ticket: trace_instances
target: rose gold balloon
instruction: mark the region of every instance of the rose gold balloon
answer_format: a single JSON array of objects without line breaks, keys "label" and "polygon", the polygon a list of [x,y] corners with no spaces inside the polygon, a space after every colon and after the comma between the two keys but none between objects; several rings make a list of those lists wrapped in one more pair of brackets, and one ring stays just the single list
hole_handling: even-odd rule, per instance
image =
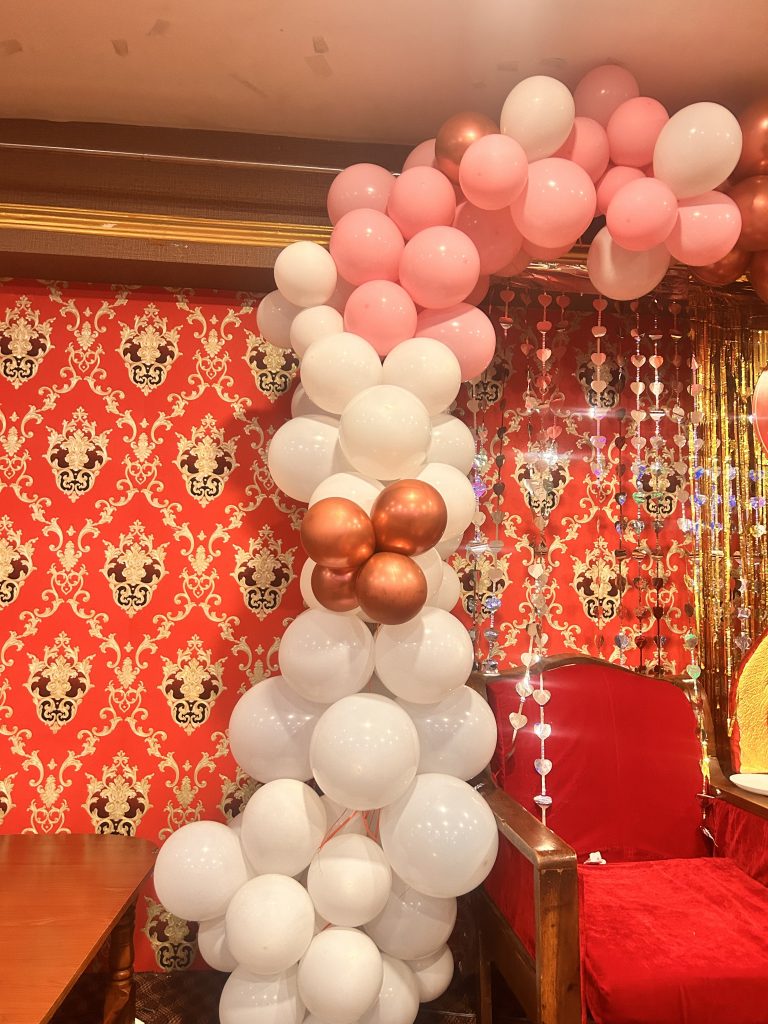
[{"label": "rose gold balloon", "polygon": [[334,612],[346,612],[358,608],[358,601],[355,588],[359,569],[336,571],[321,565],[315,565],[311,575],[311,584],[312,592],[323,607]]},{"label": "rose gold balloon", "polygon": [[309,557],[319,564],[334,570],[347,570],[357,568],[373,554],[375,543],[373,525],[367,514],[355,503],[348,499],[335,497],[322,499],[308,509],[301,527],[301,541]]},{"label": "rose gold balloon", "polygon": [[746,108],[738,119],[742,130],[742,149],[739,161],[733,173],[733,180],[737,182],[752,176],[768,174],[768,97],[763,97]]},{"label": "rose gold balloon", "polygon": [[749,268],[748,275],[753,288],[757,294],[764,302],[768,303],[768,249],[754,254]]},{"label": "rose gold balloon", "polygon": [[463,112],[453,116],[442,124],[435,141],[435,166],[453,182],[459,184],[459,165],[464,153],[473,142],[486,135],[498,133],[498,126],[489,118],[482,114],[474,112]]},{"label": "rose gold balloon", "polygon": [[739,248],[752,252],[768,248],[768,175],[749,177],[735,185],[730,192],[731,198],[737,203],[742,217],[742,230],[737,244]]},{"label": "rose gold balloon", "polygon": [[356,592],[360,607],[369,620],[388,625],[401,624],[413,618],[424,606],[427,596],[427,582],[422,570],[411,558],[401,554],[390,552],[381,552],[373,555],[362,567],[357,575]]},{"label": "rose gold balloon", "polygon": [[730,284],[737,280],[746,272],[753,255],[735,246],[725,257],[709,265],[691,268],[693,275],[704,283],[715,286],[722,286]]},{"label": "rose gold balloon", "polygon": [[768,371],[764,370],[758,378],[752,397],[752,425],[758,439],[764,450],[768,455]]},{"label": "rose gold balloon", "polygon": [[414,479],[402,479],[386,486],[376,498],[371,511],[371,518],[375,534],[377,551],[397,552],[406,555],[418,555],[437,544],[446,528],[447,520],[447,510],[443,498],[435,488],[425,482]]}]

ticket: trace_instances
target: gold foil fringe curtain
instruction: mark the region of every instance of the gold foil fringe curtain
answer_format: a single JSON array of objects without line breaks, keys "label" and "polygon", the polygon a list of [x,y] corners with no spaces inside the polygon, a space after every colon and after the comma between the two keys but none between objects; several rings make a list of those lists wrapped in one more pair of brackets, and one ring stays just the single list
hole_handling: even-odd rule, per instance
[{"label": "gold foil fringe curtain", "polygon": [[752,644],[768,626],[768,532],[766,528],[766,495],[768,491],[768,461],[751,427],[751,397],[757,377],[768,365],[768,315],[760,313],[742,297],[702,289],[689,295],[690,335],[700,368],[700,408],[704,415],[703,478],[698,487],[705,500],[701,510],[700,572],[694,573],[697,621],[704,672],[704,685],[714,713],[718,754],[726,754],[736,710],[733,697],[738,668]]}]

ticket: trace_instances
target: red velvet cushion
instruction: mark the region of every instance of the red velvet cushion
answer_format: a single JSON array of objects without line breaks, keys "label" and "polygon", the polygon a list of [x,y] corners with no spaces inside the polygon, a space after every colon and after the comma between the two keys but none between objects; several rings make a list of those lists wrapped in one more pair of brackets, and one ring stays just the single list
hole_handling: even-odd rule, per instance
[{"label": "red velvet cushion", "polygon": [[581,926],[587,1007],[598,1024],[765,1024],[768,1019],[768,891],[744,873],[730,860],[704,858],[580,867],[582,901]]},{"label": "red velvet cushion", "polygon": [[730,858],[744,871],[764,886],[768,886],[768,820],[717,798],[713,804],[707,823],[708,827],[715,839],[715,856]]},{"label": "red velvet cushion", "polygon": [[[554,800],[546,823],[576,849],[581,858],[599,849],[609,861],[701,856],[709,852],[700,830],[701,811],[697,795],[702,785],[693,711],[684,693],[668,681],[640,676],[605,662],[590,661],[561,666],[546,673],[544,682],[552,697],[544,710],[553,732],[546,742],[546,756],[554,763],[546,785]],[[498,720],[499,741],[493,765],[500,785],[532,813],[539,814],[532,800],[540,785],[532,763],[539,755],[539,741],[531,730],[539,710],[530,698],[525,702],[529,723],[519,733],[513,750],[509,713],[518,710],[519,700],[512,681],[501,680],[488,685],[489,702]]]}]

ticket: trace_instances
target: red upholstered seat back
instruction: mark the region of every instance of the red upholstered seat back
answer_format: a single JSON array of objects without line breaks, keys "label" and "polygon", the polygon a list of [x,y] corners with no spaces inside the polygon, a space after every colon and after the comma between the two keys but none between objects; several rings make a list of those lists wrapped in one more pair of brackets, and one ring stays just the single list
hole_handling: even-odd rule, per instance
[{"label": "red upholstered seat back", "polygon": [[[544,711],[553,731],[546,741],[546,757],[554,763],[546,784],[554,802],[547,815],[547,824],[583,856],[598,850],[609,860],[636,860],[699,856],[709,852],[700,830],[701,808],[697,796],[702,787],[694,712],[684,692],[668,681],[642,676],[601,661],[583,659],[545,671],[544,684],[552,696]],[[493,766],[498,784],[535,815],[539,813],[532,799],[541,786],[533,761],[540,756],[540,742],[531,729],[538,716],[538,708],[529,697],[524,710],[530,719],[513,744],[509,714],[520,707],[514,679],[501,679],[488,684],[488,698],[498,723],[499,739]]]}]

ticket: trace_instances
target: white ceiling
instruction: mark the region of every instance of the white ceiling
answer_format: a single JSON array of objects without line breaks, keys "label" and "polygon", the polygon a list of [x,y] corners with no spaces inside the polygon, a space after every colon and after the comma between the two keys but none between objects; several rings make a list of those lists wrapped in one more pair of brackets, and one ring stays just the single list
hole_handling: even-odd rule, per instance
[{"label": "white ceiling", "polygon": [[335,139],[413,142],[432,135],[449,114],[472,108],[496,117],[509,89],[530,74],[552,74],[573,87],[586,69],[611,60],[624,64],[635,73],[643,93],[657,97],[671,109],[705,98],[721,102],[737,112],[750,99],[768,92],[768,0],[518,0],[206,0],[3,0],[0,18],[0,117],[106,122],[228,130]]}]

